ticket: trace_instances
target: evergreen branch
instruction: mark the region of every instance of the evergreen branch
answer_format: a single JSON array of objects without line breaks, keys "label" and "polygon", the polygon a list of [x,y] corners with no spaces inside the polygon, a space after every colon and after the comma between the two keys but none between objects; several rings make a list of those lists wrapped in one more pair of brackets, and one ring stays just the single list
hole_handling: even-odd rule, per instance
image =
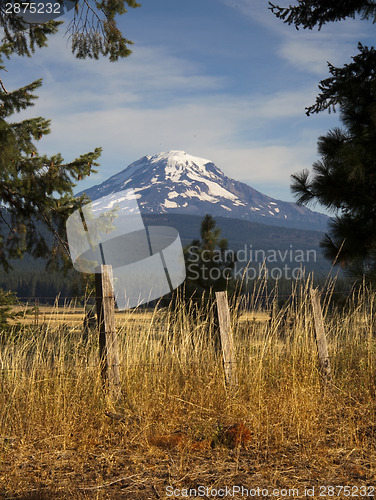
[{"label": "evergreen branch", "polygon": [[124,14],[126,11],[124,4],[126,3],[133,8],[141,6],[133,0],[127,0],[115,3],[110,0],[104,0],[101,2],[97,2],[92,6],[90,0],[82,0],[83,6],[79,9],[75,9],[73,20],[70,23],[66,32],[70,34],[68,38],[72,40],[72,51],[79,59],[88,57],[98,59],[100,54],[105,56],[109,56],[110,61],[115,61],[122,57],[126,57],[130,55],[132,51],[127,46],[133,44],[133,42],[124,37],[117,26],[115,18],[116,14]]},{"label": "evergreen branch", "polygon": [[1,206],[0,208],[0,216],[5,225],[8,227],[9,231],[12,231],[12,228],[8,223],[2,213],[1,207],[2,208]]},{"label": "evergreen branch", "polygon": [[0,84],[3,90],[7,95],[8,93],[8,92],[5,87],[2,80],[0,78]]},{"label": "evergreen branch", "polygon": [[326,110],[336,112],[336,106],[340,107],[350,99],[355,100],[354,89],[356,85],[356,92],[363,88],[369,87],[371,91],[373,82],[376,80],[376,49],[373,47],[367,47],[360,43],[358,45],[359,53],[352,57],[352,62],[341,68],[337,68],[328,62],[328,66],[331,77],[322,80],[319,85],[320,94],[316,98],[315,104],[305,108],[307,116]]},{"label": "evergreen branch", "polygon": [[291,190],[297,198],[296,204],[301,205],[306,204],[310,202],[315,198],[315,194],[312,191],[312,186],[309,180],[309,173],[306,169],[301,172],[297,173],[291,175],[292,182],[291,186]]},{"label": "evergreen branch", "polygon": [[357,14],[364,20],[370,19],[374,24],[376,21],[376,5],[373,1],[367,0],[348,0],[345,2],[338,2],[338,0],[299,0],[298,5],[294,6],[282,7],[269,2],[269,9],[277,18],[290,25],[295,25],[296,29],[302,28],[311,30],[316,27],[320,30],[322,26],[329,22],[339,21],[348,18],[354,19]]},{"label": "evergreen branch", "polygon": [[39,206],[37,202],[35,204],[39,211],[39,214],[47,226],[54,235],[55,237],[59,242],[61,246],[69,258],[70,258],[70,254],[69,249],[67,242],[63,240],[63,239],[55,228],[44,212]]}]

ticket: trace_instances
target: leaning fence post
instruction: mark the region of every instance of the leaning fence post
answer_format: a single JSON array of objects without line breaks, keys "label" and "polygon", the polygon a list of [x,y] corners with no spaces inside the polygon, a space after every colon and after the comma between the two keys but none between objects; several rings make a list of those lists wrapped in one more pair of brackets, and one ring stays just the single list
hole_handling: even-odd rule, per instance
[{"label": "leaning fence post", "polygon": [[327,341],[326,338],[323,318],[318,289],[311,288],[310,292],[314,318],[316,342],[320,367],[323,378],[326,383],[331,383],[332,381],[330,361],[328,353]]},{"label": "leaning fence post", "polygon": [[238,384],[236,371],[235,354],[234,355],[233,337],[231,328],[230,313],[228,303],[227,291],[222,291],[220,292],[216,292],[216,298],[220,332],[221,342],[223,357],[225,377],[227,385],[233,389],[236,389]]},{"label": "leaning fence post", "polygon": [[119,362],[118,345],[115,324],[115,302],[113,288],[113,277],[111,265],[101,265],[101,272],[95,274],[96,282],[96,297],[97,317],[99,333],[99,354],[101,366],[102,379],[109,390],[109,392],[114,401],[119,401],[121,397],[121,388],[119,368]]}]

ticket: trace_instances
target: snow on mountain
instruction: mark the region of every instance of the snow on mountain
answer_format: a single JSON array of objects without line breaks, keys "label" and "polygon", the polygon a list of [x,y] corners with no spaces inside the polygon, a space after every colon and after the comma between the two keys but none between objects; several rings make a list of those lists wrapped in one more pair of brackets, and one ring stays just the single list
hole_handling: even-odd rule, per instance
[{"label": "snow on mountain", "polygon": [[84,191],[93,200],[132,187],[137,194],[141,213],[148,214],[179,213],[197,215],[211,214],[215,216],[229,217],[274,225],[280,225],[305,229],[325,229],[329,218],[322,214],[310,210],[294,203],[277,200],[265,195],[246,184],[227,177],[214,163],[209,160],[193,156],[181,151],[174,150],[151,156],[146,156],[134,162],[122,171],[96,186]]}]

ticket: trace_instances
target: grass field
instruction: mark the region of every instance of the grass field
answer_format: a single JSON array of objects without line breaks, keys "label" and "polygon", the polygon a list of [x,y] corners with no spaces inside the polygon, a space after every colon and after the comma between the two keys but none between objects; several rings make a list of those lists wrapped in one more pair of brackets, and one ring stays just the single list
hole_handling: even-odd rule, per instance
[{"label": "grass field", "polygon": [[[59,307],[58,305],[52,306],[45,305],[39,306],[37,311],[32,311],[30,306],[26,304],[12,307],[12,311],[24,313],[13,322],[13,324],[19,322],[24,325],[48,325],[48,327],[56,327],[66,325],[71,330],[81,330],[83,326],[85,311],[84,307],[77,306],[73,300],[71,303]],[[159,314],[151,310],[138,310],[136,309],[130,312],[126,311],[115,311],[116,326],[119,327],[126,322],[148,323]],[[242,312],[238,319],[240,323],[256,321],[267,321],[270,317],[269,312],[253,311]]]},{"label": "grass field", "polygon": [[62,309],[40,308],[37,326],[34,316],[25,317],[21,329],[2,333],[0,347],[1,388],[0,399],[0,498],[144,499],[181,498],[191,489],[191,498],[201,492],[201,498],[221,498],[227,490],[228,498],[246,498],[231,487],[254,488],[250,496],[275,498],[372,497],[376,495],[376,383],[375,293],[365,288],[350,298],[343,309],[331,308],[330,293],[322,299],[334,383],[332,387],[324,387],[318,367],[312,313],[307,285],[294,292],[292,299],[267,322],[268,315],[259,309],[257,299],[251,307],[252,313],[240,315],[235,303],[231,307],[239,386],[230,392],[225,386],[221,356],[215,346],[215,319],[213,310],[193,311],[193,307],[180,305],[168,308],[117,314],[123,399],[115,404],[103,390],[98,360],[98,334],[92,330],[86,343],[81,334],[83,310],[67,305]]}]

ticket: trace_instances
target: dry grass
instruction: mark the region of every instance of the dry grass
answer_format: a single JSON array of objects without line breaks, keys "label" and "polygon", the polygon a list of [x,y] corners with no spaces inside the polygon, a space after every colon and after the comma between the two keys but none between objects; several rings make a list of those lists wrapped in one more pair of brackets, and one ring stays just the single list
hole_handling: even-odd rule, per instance
[{"label": "dry grass", "polygon": [[[73,302],[60,306],[57,303],[53,306],[46,305],[38,306],[38,310],[34,312],[29,305],[20,305],[11,307],[13,312],[23,312],[23,315],[14,320],[12,324],[21,323],[22,325],[47,326],[53,328],[64,325],[75,331],[80,330],[82,327],[85,315],[85,309]],[[136,309],[133,311],[115,311],[115,317],[117,328],[126,322],[149,323],[155,314],[154,311],[146,310]],[[239,323],[255,322],[253,321],[262,322],[270,320],[270,313],[262,311],[245,311],[241,313],[237,319]]]},{"label": "dry grass", "polygon": [[[25,326],[17,335],[4,334],[0,349],[1,386],[0,401],[0,498],[111,498],[148,499],[167,498],[166,486],[194,488],[200,485],[215,488],[236,485],[255,488],[299,488],[299,497],[304,498],[304,487],[316,487],[315,498],[319,498],[319,485],[373,485],[376,479],[375,416],[376,379],[374,321],[375,293],[366,289],[349,300],[344,311],[329,311],[330,295],[324,298],[324,313],[335,387],[324,390],[318,369],[308,286],[294,292],[293,300],[269,322],[263,321],[238,321],[236,307],[232,309],[239,387],[235,393],[225,389],[221,359],[215,348],[213,310],[193,314],[193,309],[181,307],[153,311],[145,321],[136,321],[137,312],[129,313],[118,321],[122,383],[124,399],[115,406],[103,392],[99,374],[97,334],[93,331],[86,345],[82,340],[78,326],[58,326],[53,320],[40,327]],[[252,307],[257,311],[257,296]]]},{"label": "dry grass", "polygon": [[[35,311],[28,304],[13,306],[12,309],[13,312],[23,313],[24,314],[13,321],[13,324],[20,323],[23,325],[46,326],[49,328],[55,328],[63,325],[71,329],[76,331],[82,328],[85,315],[85,308],[77,304],[74,300],[61,306],[56,302],[54,306],[46,305],[39,305]],[[154,312],[139,309],[133,312],[116,310],[115,315],[117,326],[121,326],[124,322],[135,321],[138,323],[149,322]]]}]

